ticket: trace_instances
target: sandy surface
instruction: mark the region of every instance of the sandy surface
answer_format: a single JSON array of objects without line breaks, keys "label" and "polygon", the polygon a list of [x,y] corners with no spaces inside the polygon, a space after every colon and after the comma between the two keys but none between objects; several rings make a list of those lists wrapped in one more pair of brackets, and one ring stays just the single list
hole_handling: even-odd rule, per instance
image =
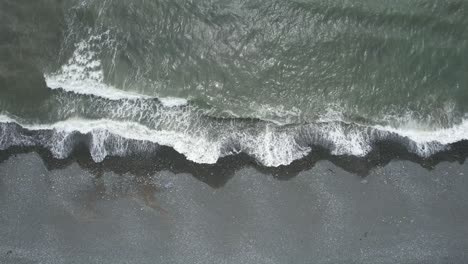
[{"label": "sandy surface", "polygon": [[235,167],[228,178],[223,170],[210,170],[211,177],[224,179],[221,184],[213,184],[202,177],[195,177],[186,172],[175,173],[168,169],[133,173],[104,169],[97,172],[73,161],[52,168],[36,153],[11,155],[0,164],[0,263],[294,263],[464,263],[468,261],[468,164],[441,162],[431,170],[409,161],[393,161],[383,166],[374,166],[365,178],[348,172],[328,161],[321,161],[292,177],[282,177],[281,172],[270,173],[249,165]]}]

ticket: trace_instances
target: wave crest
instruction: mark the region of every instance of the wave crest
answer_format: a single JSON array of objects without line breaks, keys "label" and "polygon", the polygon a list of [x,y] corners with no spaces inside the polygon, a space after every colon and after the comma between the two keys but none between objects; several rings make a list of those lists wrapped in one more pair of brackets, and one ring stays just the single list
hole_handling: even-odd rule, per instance
[{"label": "wave crest", "polygon": [[14,146],[40,146],[49,149],[54,157],[61,159],[68,157],[78,143],[86,144],[92,157],[95,162],[101,162],[108,156],[123,156],[135,153],[148,153],[155,152],[160,145],[171,147],[193,162],[207,164],[214,164],[221,157],[241,153],[245,153],[253,157],[264,166],[274,167],[288,164],[307,155],[317,146],[326,148],[334,155],[343,155],[364,156],[370,152],[375,144],[382,141],[390,141],[403,146],[410,152],[423,157],[428,157],[436,153],[450,148],[450,144],[467,139],[468,121],[464,122],[456,127],[434,131],[399,130],[387,127],[369,127],[339,122],[312,124],[294,127],[279,127],[267,123],[260,129],[229,131],[220,131],[220,135],[213,137],[209,133],[189,131],[183,132],[179,131],[157,130],[151,129],[139,123],[104,119],[98,120],[71,119],[47,125],[32,125],[22,124],[3,115],[0,119],[0,149],[4,150]]}]

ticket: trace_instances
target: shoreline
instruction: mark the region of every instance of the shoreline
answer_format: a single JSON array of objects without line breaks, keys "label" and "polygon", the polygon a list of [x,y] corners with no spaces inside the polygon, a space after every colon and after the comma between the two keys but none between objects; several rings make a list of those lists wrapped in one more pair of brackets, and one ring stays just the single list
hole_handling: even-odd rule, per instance
[{"label": "shoreline", "polygon": [[[292,164],[313,152],[326,153],[330,156],[341,157],[356,157],[361,160],[374,156],[385,156],[389,153],[396,157],[402,156],[408,159],[415,159],[422,163],[426,160],[433,160],[453,152],[466,152],[468,141],[463,132],[467,123],[448,129],[443,129],[430,132],[407,130],[400,132],[395,130],[376,127],[368,127],[340,122],[323,123],[312,126],[308,125],[290,130],[270,130],[269,125],[263,128],[247,130],[246,134],[237,132],[213,131],[216,135],[210,135],[208,131],[193,129],[179,130],[153,130],[141,124],[106,120],[87,120],[76,120],[72,119],[50,125],[24,126],[11,119],[6,118],[5,123],[0,123],[0,130],[3,134],[0,149],[6,149],[10,147],[29,147],[48,148],[56,158],[66,158],[81,144],[87,145],[94,161],[101,162],[108,156],[149,155],[158,149],[168,147],[185,156],[187,160],[200,164],[215,164],[223,157],[243,153],[255,158],[255,162],[261,163],[264,167],[280,167]],[[455,133],[454,138],[450,133]]]},{"label": "shoreline", "polygon": [[166,170],[176,173],[188,173],[203,182],[215,188],[223,187],[236,172],[246,166],[250,166],[265,174],[269,174],[280,180],[288,180],[297,176],[300,172],[311,169],[320,161],[329,161],[339,168],[364,178],[370,174],[374,168],[383,167],[393,161],[408,161],[415,163],[428,170],[432,170],[436,165],[442,162],[457,162],[463,165],[468,156],[468,141],[462,141],[450,145],[450,150],[443,151],[426,158],[421,157],[408,151],[402,146],[393,142],[380,142],[374,146],[372,151],[364,157],[348,156],[334,156],[327,150],[319,146],[313,147],[313,151],[303,158],[296,160],[290,164],[276,167],[268,167],[259,163],[253,158],[244,153],[241,153],[220,158],[215,164],[201,164],[188,160],[184,155],[179,153],[170,147],[158,146],[154,152],[131,154],[123,157],[115,156],[108,156],[101,162],[94,162],[87,146],[84,142],[76,144],[69,157],[62,159],[55,158],[48,149],[41,147],[11,147],[5,150],[0,150],[0,164],[13,156],[34,152],[40,156],[46,167],[50,170],[62,169],[76,162],[80,167],[97,175],[107,172],[113,172],[119,174],[131,173],[137,175],[146,175]]}]

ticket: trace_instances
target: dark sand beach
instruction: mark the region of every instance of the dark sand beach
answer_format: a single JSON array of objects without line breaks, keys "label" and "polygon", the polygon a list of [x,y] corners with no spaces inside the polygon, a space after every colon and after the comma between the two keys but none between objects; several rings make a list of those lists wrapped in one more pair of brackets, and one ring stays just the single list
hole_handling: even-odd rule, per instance
[{"label": "dark sand beach", "polygon": [[[319,160],[313,165],[288,177],[289,170],[263,170],[259,166],[241,159],[229,160],[230,164],[240,163],[229,171],[214,167],[195,169],[206,174],[194,176],[190,172],[190,163],[181,161],[176,170],[149,165],[149,160],[143,160],[147,166],[138,163],[138,158],[124,160],[108,159],[100,165],[87,161],[85,155],[63,160],[48,158],[47,152],[3,151],[0,167],[0,263],[463,263],[467,261],[468,231],[468,164],[455,161],[441,161],[434,163],[430,169],[408,160],[396,160],[370,167],[367,173],[361,175],[338,166],[328,160]],[[171,155],[170,161],[179,159]]]}]

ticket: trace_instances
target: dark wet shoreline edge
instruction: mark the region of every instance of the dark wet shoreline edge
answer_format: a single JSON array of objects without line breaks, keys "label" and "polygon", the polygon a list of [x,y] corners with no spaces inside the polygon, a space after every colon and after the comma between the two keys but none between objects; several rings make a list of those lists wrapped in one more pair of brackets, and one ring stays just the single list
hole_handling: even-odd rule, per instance
[{"label": "dark wet shoreline edge", "polygon": [[255,159],[243,153],[220,158],[215,164],[199,164],[186,159],[184,155],[179,153],[170,147],[160,146],[155,152],[130,154],[124,157],[108,156],[102,162],[96,163],[91,157],[89,149],[84,142],[77,144],[69,157],[64,159],[56,159],[47,148],[35,146],[31,147],[11,147],[5,150],[0,150],[0,164],[14,156],[34,152],[40,156],[48,170],[56,170],[65,168],[75,163],[98,177],[108,171],[120,174],[130,173],[139,176],[145,176],[152,175],[157,172],[166,170],[175,173],[187,173],[214,188],[221,188],[234,176],[235,172],[245,167],[252,167],[261,173],[270,175],[279,180],[288,180],[296,176],[301,172],[313,168],[317,162],[326,160],[346,171],[365,178],[375,167],[382,167],[394,160],[401,160],[413,162],[428,170],[432,170],[436,165],[442,162],[456,162],[463,164],[468,156],[468,140],[450,144],[448,150],[437,153],[427,158],[424,158],[410,152],[403,146],[394,142],[387,141],[377,142],[370,153],[364,157],[348,156],[337,156],[330,154],[330,151],[318,146],[312,146],[313,150],[309,155],[290,164],[277,167],[267,167],[258,163]]}]

